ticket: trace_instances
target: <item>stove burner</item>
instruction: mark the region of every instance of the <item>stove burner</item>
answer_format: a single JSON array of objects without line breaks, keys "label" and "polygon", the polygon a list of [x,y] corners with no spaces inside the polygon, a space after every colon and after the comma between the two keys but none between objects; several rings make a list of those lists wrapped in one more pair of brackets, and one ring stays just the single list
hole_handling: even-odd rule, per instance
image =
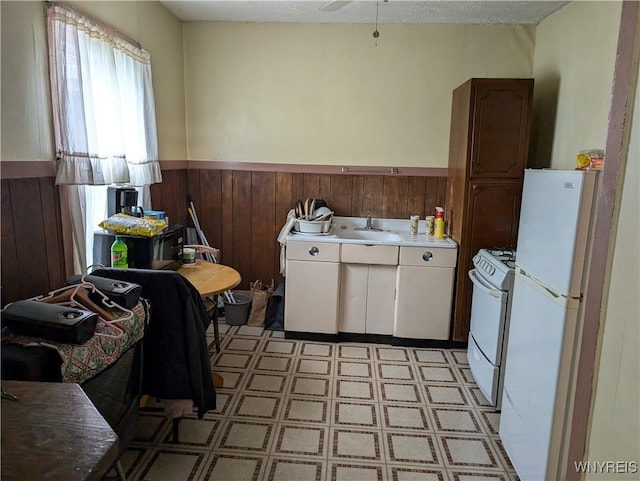
[{"label": "stove burner", "polygon": [[498,259],[508,265],[508,262],[515,262],[516,254],[515,249],[499,248],[493,248],[486,250],[491,254]]}]

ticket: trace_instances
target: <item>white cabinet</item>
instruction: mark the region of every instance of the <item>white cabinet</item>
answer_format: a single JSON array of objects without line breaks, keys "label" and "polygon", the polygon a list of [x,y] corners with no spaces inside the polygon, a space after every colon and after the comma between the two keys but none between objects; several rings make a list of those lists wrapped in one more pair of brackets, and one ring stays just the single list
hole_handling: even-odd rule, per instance
[{"label": "white cabinet", "polygon": [[292,331],[334,334],[338,333],[338,305],[340,281],[340,244],[336,243],[291,242],[287,243],[286,255],[285,312],[285,327],[286,331]]},{"label": "white cabinet", "polygon": [[396,274],[396,265],[341,264],[341,289],[339,315],[339,332],[380,334],[391,335],[393,331],[393,327]]},{"label": "white cabinet", "polygon": [[410,247],[400,247],[399,263],[397,273],[394,336],[406,338],[432,339],[443,340],[449,339],[453,285],[457,253],[457,249]]},{"label": "white cabinet", "polygon": [[341,254],[341,291],[339,305],[339,332],[392,335],[393,331],[396,273],[396,268],[398,260],[398,246],[384,245],[343,244]]},{"label": "white cabinet", "polygon": [[448,340],[450,331],[454,277],[457,260],[457,249],[449,247],[421,247],[401,245],[334,242],[324,239],[318,241],[288,240],[286,248],[285,315],[285,331],[318,334],[336,334],[341,333],[382,335],[423,340]]}]

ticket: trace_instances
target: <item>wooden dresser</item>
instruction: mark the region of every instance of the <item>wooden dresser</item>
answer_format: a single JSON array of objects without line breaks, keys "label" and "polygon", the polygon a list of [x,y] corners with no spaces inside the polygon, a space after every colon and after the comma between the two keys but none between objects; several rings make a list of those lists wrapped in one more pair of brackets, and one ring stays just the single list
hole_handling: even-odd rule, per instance
[{"label": "wooden dresser", "polygon": [[472,258],[480,248],[497,247],[516,248],[523,176],[528,155],[533,87],[534,79],[493,79],[473,78],[456,88],[453,93],[445,219],[448,233],[459,245],[458,267],[454,298],[452,340],[465,342],[468,338],[472,293],[472,284],[467,275],[472,266]]}]

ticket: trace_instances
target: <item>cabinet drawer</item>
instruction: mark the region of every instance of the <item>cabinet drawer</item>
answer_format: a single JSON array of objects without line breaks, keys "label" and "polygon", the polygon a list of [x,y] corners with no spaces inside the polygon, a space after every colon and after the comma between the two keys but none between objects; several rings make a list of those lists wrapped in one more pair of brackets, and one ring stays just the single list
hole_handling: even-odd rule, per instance
[{"label": "cabinet drawer", "polygon": [[346,263],[370,264],[385,265],[397,265],[398,261],[398,246],[382,245],[347,244],[342,244],[341,258],[341,262]]},{"label": "cabinet drawer", "polygon": [[321,262],[339,262],[340,258],[340,243],[318,243],[310,242],[288,241],[286,247],[286,258],[289,260],[299,260]]},{"label": "cabinet drawer", "polygon": [[455,267],[457,258],[457,249],[449,248],[410,247],[400,247],[399,262],[400,265],[427,267]]}]

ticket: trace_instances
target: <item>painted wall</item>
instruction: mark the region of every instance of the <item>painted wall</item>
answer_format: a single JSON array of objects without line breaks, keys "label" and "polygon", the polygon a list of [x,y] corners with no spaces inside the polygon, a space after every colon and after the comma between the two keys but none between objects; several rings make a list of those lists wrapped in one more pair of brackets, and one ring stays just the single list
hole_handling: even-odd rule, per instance
[{"label": "painted wall", "polygon": [[268,24],[189,22],[184,26],[188,159],[194,160],[240,161],[337,165],[362,165],[436,167],[447,167],[452,90],[471,77],[531,77],[535,28],[528,26],[398,25],[380,25],[381,34],[376,47],[371,25],[300,24]]},{"label": "painted wall", "polygon": [[[640,174],[640,81],[636,86],[634,114],[631,120],[631,136],[619,215],[611,275],[601,342],[601,356],[597,377],[595,401],[592,410],[592,422],[586,459],[590,461],[636,461],[636,471],[613,475],[616,480],[638,480],[640,471],[640,385],[640,353],[638,349],[640,342],[640,300],[637,295],[640,290],[640,244],[639,240],[640,224],[638,213]],[[611,472],[586,475],[587,480],[611,480]]]},{"label": "painted wall", "polygon": [[[621,3],[605,1],[583,2],[572,2],[539,24],[536,30],[533,76],[536,80],[534,91],[534,118],[531,145],[530,167],[551,167],[559,169],[574,169],[577,152],[581,150],[605,147],[614,67],[621,8]],[[596,18],[598,35],[590,35],[588,31]]]},{"label": "painted wall", "polygon": [[[575,157],[580,149],[605,148],[621,7],[620,2],[572,2],[537,26],[533,73],[536,80],[534,99],[534,127],[531,159],[535,166],[568,169],[575,168]],[[603,336],[600,342],[600,360],[595,373],[596,384],[588,446],[584,461],[634,461],[639,463],[640,443],[637,427],[639,423],[640,361],[638,350],[640,306],[637,294],[640,290],[638,233],[640,229],[638,218],[639,153],[638,140],[639,125],[638,100],[640,93],[636,93],[636,105],[631,130],[633,136],[628,158],[620,208],[611,276],[601,328]],[[585,479],[638,479],[638,473],[609,473],[585,475]],[[585,35],[585,26],[592,25],[597,18],[598,35]]]},{"label": "painted wall", "polygon": [[0,135],[2,140],[0,159],[13,161],[50,160],[55,159],[49,78],[47,42],[43,2],[24,2],[2,1],[0,5],[1,27],[1,128]]},{"label": "painted wall", "polygon": [[[1,159],[14,161],[51,160],[55,159],[48,68],[48,52],[43,2],[30,1],[24,2],[2,1],[0,5],[1,11],[1,35],[2,51],[1,64],[2,138]],[[182,36],[182,22],[158,2],[84,2],[69,2],[89,14],[113,26],[141,44],[151,55],[160,160],[186,160],[186,146]]]}]

